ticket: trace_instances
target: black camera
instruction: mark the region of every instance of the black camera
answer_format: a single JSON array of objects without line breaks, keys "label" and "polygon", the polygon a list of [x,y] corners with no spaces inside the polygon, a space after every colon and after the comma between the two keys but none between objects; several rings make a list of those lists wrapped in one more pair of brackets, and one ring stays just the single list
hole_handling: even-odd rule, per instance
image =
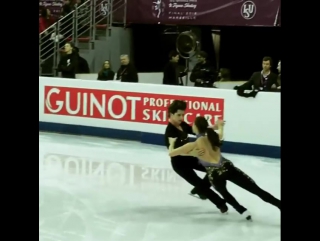
[{"label": "black camera", "polygon": [[200,75],[198,79],[202,80],[201,81],[198,86],[201,87],[213,87],[213,84],[216,80],[216,73],[213,73],[211,69],[207,68],[201,68],[200,71]]}]

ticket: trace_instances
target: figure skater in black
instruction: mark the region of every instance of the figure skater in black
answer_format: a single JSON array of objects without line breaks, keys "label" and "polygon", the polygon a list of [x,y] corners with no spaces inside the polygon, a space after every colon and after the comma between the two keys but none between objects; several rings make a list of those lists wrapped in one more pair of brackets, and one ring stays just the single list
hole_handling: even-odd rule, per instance
[{"label": "figure skater in black", "polygon": [[[196,174],[195,170],[206,172],[205,168],[199,161],[195,156],[201,155],[203,151],[195,149],[186,156],[180,155],[176,155],[171,158],[171,163],[174,171],[188,182],[195,187],[191,192],[191,195],[198,194],[201,199],[209,199],[222,213],[226,213],[228,209],[226,201],[221,198],[218,194],[211,190],[211,184],[209,180],[207,175],[202,179]],[[169,138],[176,138],[178,142],[174,143],[176,148],[184,145],[189,142],[188,134],[194,134],[192,131],[192,127],[182,120],[184,120],[184,113],[187,106],[185,101],[175,100],[170,105],[168,109],[169,116],[169,122],[166,128],[165,135],[165,142],[168,149],[169,147]]]},{"label": "figure skater in black", "polygon": [[211,183],[215,188],[223,197],[223,198],[248,220],[251,220],[251,215],[246,208],[239,204],[233,196],[228,191],[226,187],[226,180],[230,181],[248,191],[258,196],[264,201],[269,203],[275,206],[281,210],[281,201],[262,189],[255,183],[253,179],[236,167],[235,167],[233,163],[222,156],[220,150],[221,144],[221,139],[223,139],[223,133],[224,121],[218,121],[217,125],[219,130],[219,134],[215,132],[212,128],[208,128],[208,121],[203,117],[199,116],[195,120],[193,127],[193,132],[197,134],[198,137],[196,141],[188,143],[180,147],[175,149],[176,138],[169,138],[170,145],[169,148],[169,156],[172,157],[189,153],[196,149],[204,149],[204,153],[199,160],[206,169]]}]

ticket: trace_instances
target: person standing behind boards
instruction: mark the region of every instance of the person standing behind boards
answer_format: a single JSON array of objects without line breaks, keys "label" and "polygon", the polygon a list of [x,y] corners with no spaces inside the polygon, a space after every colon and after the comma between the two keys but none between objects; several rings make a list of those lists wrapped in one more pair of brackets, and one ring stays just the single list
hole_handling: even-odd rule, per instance
[{"label": "person standing behind boards", "polygon": [[113,70],[112,72],[110,61],[108,60],[106,60],[102,66],[101,70],[99,71],[97,80],[105,81],[110,80],[114,80],[114,78],[115,74]]},{"label": "person standing behind boards", "polygon": [[138,74],[136,69],[132,63],[131,63],[128,55],[121,55],[120,57],[121,65],[118,71],[117,70],[117,75],[116,79],[119,80],[121,80],[121,82],[138,82]]},{"label": "person standing behind boards", "polygon": [[183,85],[183,83],[181,77],[183,77],[187,75],[186,70],[181,71],[182,69],[182,67],[178,65],[179,57],[179,53],[176,51],[171,51],[169,55],[169,61],[165,67],[163,73],[163,84],[168,85]]},{"label": "person standing behind boards", "polygon": [[208,60],[207,62],[207,55],[204,51],[200,51],[197,56],[198,62],[193,69],[190,77],[190,81],[193,82],[195,87],[213,87],[213,85],[216,80],[216,75],[217,77],[216,71],[213,66]]},{"label": "person standing behind boards", "polygon": [[65,54],[66,55],[62,56],[58,65],[58,72],[61,72],[62,78],[68,78],[75,79],[76,77],[77,70],[78,64],[78,52],[77,54],[75,50],[74,52],[74,47],[73,43],[66,43],[64,48]]},{"label": "person standing behind boards", "polygon": [[255,97],[258,92],[263,91],[272,91],[272,86],[275,85],[278,89],[280,85],[277,83],[278,76],[275,72],[274,74],[271,69],[272,65],[272,61],[271,57],[264,57],[262,61],[262,71],[258,71],[253,73],[249,80],[242,85],[237,88],[238,90],[238,95],[245,97],[247,97],[247,95],[242,95],[244,94],[244,90],[251,90],[255,91],[251,93],[252,97]]},{"label": "person standing behind boards", "polygon": [[78,62],[77,70],[77,74],[88,74],[90,73],[90,69],[87,60],[82,57],[81,57],[79,53],[80,51],[78,47],[74,47],[73,49],[76,54],[77,54]]}]

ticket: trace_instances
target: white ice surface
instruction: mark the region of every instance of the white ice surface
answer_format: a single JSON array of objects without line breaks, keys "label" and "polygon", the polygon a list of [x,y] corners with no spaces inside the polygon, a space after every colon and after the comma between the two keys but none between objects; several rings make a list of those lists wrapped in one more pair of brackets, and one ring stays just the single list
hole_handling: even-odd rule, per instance
[{"label": "white ice surface", "polygon": [[[202,201],[187,195],[192,187],[173,172],[165,147],[147,145],[134,142],[88,137],[43,133],[39,133],[39,235],[40,241],[280,241],[280,213],[278,209],[229,182],[228,188],[241,204],[249,209],[253,216],[254,221],[250,223],[246,221],[231,207],[227,216],[221,215],[217,209],[208,201]],[[237,166],[249,175],[264,189],[279,198],[280,194],[280,160],[225,154]],[[199,172],[200,177],[205,174]]]}]

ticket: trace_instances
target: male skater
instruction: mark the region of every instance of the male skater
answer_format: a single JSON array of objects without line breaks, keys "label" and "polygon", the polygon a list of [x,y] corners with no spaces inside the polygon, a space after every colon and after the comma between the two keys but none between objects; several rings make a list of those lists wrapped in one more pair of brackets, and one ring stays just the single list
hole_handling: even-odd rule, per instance
[{"label": "male skater", "polygon": [[[196,157],[190,156],[176,156],[171,158],[171,163],[174,171],[188,182],[195,187],[190,194],[197,194],[204,199],[204,197],[208,198],[211,202],[215,204],[218,209],[223,213],[227,212],[228,208],[225,201],[220,196],[210,189],[211,185],[207,176],[207,175],[202,179],[195,173],[194,169],[199,171],[206,172],[206,169],[201,165]],[[165,135],[165,142],[168,149],[169,145],[169,137],[174,138],[178,138],[174,147],[177,148],[189,142],[188,134],[193,134],[192,129],[188,124],[183,121],[184,117],[184,113],[187,106],[185,101],[175,100],[170,105],[168,109],[169,117],[169,122],[166,128]],[[201,149],[196,151],[201,155]]]}]

